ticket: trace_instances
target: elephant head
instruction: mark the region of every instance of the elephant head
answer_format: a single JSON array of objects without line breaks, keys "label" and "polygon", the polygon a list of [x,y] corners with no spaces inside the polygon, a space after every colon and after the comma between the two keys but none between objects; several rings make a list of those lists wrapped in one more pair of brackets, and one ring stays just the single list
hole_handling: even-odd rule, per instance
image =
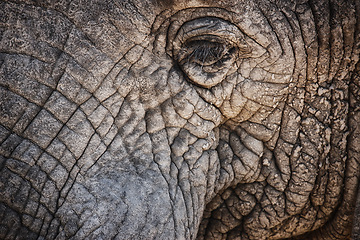
[{"label": "elephant head", "polygon": [[208,1],[199,0],[179,1],[152,0],[76,1],[19,1],[0,2],[0,238],[5,239],[330,239],[348,239],[351,234],[359,178],[360,146],[360,74],[359,54],[360,48],[360,4],[358,0],[306,1],[260,0]]}]

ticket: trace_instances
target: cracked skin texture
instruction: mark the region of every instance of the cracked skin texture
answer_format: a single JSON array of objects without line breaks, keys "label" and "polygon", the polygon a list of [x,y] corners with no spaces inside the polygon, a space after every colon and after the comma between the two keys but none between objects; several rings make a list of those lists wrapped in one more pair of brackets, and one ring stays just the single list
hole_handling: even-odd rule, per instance
[{"label": "cracked skin texture", "polygon": [[104,1],[0,1],[0,239],[342,239],[359,238],[359,223],[352,229],[358,185],[360,153],[360,99],[359,95],[360,3],[356,1],[299,1],[152,1],[148,0]]}]

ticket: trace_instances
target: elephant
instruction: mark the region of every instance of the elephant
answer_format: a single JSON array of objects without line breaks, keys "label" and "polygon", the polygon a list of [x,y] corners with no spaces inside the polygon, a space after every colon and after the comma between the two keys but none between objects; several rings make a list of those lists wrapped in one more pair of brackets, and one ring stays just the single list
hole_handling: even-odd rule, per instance
[{"label": "elephant", "polygon": [[360,172],[360,1],[356,0],[177,0],[79,0],[0,1],[0,239],[301,239],[360,239],[360,198],[357,203]]}]

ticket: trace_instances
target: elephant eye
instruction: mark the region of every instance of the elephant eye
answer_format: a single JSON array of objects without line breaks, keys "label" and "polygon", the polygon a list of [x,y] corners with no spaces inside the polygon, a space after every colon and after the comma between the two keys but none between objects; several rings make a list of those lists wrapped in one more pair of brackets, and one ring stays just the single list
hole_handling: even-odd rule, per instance
[{"label": "elephant eye", "polygon": [[242,39],[240,31],[238,28],[230,23],[218,18],[202,18],[188,22],[181,27],[173,43],[173,56],[183,71],[191,82],[202,87],[209,88],[221,82],[232,67],[239,58],[247,57],[251,51],[249,46]]},{"label": "elephant eye", "polygon": [[183,64],[186,62],[192,62],[201,66],[209,66],[217,64],[220,65],[224,60],[228,59],[231,55],[236,53],[235,47],[220,41],[214,36],[203,36],[200,38],[198,37],[194,39],[189,39],[184,45],[182,53],[181,51],[181,56],[179,56],[179,63]]}]

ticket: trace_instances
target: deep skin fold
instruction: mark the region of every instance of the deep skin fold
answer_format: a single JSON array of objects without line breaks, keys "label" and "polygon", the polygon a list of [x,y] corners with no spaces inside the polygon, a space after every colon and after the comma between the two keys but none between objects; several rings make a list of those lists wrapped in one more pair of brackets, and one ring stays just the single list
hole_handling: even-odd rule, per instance
[{"label": "deep skin fold", "polygon": [[[35,6],[23,3],[2,2],[1,70],[0,89],[2,95],[0,121],[1,159],[0,238],[53,239],[113,238],[122,239],[270,239],[294,238],[305,239],[346,239],[350,236],[359,172],[359,113],[358,82],[355,67],[359,54],[359,5],[358,1],[330,1],[289,2],[254,1],[176,2],[157,5],[150,1],[76,4],[39,3]],[[182,72],[182,62],[176,62],[176,35],[185,23],[206,17],[218,18],[239,29],[239,42],[250,45],[251,53],[246,56],[238,55],[223,76],[222,82],[205,88],[198,80],[207,70]]]}]

